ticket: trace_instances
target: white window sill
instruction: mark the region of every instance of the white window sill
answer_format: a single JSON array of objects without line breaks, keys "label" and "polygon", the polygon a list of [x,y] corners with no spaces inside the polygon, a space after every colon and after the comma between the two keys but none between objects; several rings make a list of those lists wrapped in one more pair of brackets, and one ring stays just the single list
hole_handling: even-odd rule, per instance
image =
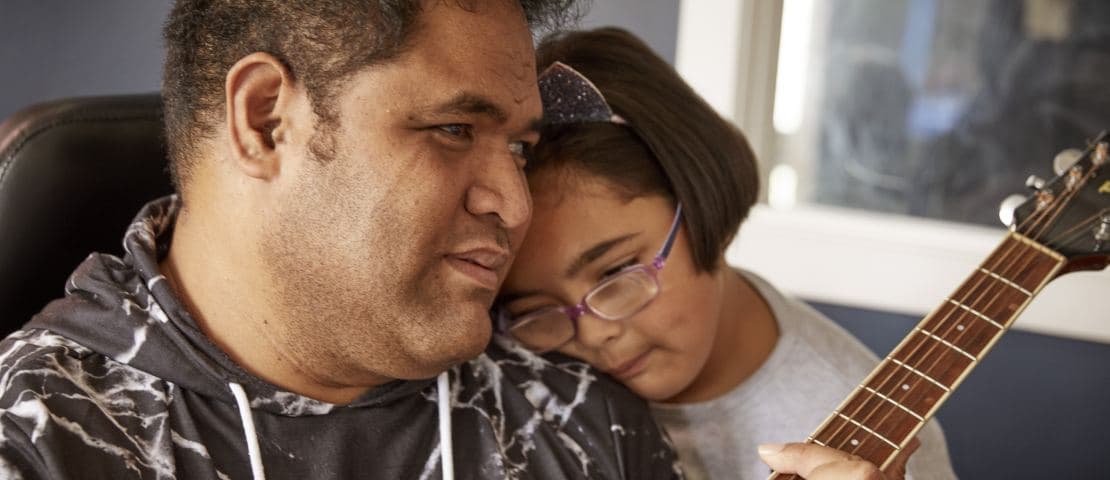
[{"label": "white window sill", "polygon": [[[1002,240],[1005,230],[956,223],[817,206],[804,206],[785,211],[758,204],[741,229],[737,239],[726,251],[727,262],[755,271],[791,295],[806,299],[860,308],[923,316],[935,308],[957,288]],[[1099,272],[1079,272],[1062,276],[1049,284],[1016,321],[1014,328],[1082,340],[1110,343],[1110,269]]]}]

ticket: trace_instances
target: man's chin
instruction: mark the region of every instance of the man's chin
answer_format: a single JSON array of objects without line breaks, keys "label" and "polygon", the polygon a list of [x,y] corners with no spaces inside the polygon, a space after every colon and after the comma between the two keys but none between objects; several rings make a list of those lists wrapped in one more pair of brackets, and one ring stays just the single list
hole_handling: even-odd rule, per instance
[{"label": "man's chin", "polygon": [[490,342],[492,334],[492,323],[487,310],[483,309],[479,315],[475,315],[472,320],[461,322],[457,325],[458,330],[449,336],[455,341],[448,349],[451,353],[452,364],[460,363],[474,359],[484,351]]},{"label": "man's chin", "polygon": [[487,314],[483,313],[479,321],[472,321],[468,317],[467,321],[452,322],[438,331],[429,333],[436,336],[435,341],[426,344],[422,351],[411,353],[417,359],[418,371],[412,372],[411,378],[431,378],[454,366],[477,358],[486,348],[491,339],[492,328]]}]

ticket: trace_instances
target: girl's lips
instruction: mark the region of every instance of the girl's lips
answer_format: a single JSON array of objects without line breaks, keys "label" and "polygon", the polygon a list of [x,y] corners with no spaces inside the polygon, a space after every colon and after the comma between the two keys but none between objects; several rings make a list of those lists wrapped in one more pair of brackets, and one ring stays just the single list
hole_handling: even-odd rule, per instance
[{"label": "girl's lips", "polygon": [[647,361],[652,349],[648,349],[647,351],[613,369],[608,372],[611,376],[621,379],[629,379],[643,372],[647,365]]}]

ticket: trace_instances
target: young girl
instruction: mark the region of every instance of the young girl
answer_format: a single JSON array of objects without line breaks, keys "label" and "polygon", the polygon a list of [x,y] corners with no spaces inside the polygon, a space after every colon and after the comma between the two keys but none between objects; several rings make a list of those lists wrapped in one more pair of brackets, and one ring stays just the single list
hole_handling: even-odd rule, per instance
[{"label": "young girl", "polygon": [[[545,40],[537,50],[539,66],[553,65],[540,79],[547,124],[526,170],[534,201],[532,225],[499,296],[501,330],[534,351],[557,351],[583,360],[614,377],[653,404],[656,416],[672,435],[688,477],[764,479],[769,471],[757,454],[757,443],[798,441],[810,434],[878,362],[860,342],[805,304],[784,296],[757,275],[727,266],[723,253],[757,197],[758,177],[754,156],[743,136],[693,92],[667,63],[653,54],[645,44],[623,30],[608,28],[592,31],[568,33]],[[917,434],[922,446],[909,461],[908,476],[917,480],[954,478],[941,430],[932,421]]]}]

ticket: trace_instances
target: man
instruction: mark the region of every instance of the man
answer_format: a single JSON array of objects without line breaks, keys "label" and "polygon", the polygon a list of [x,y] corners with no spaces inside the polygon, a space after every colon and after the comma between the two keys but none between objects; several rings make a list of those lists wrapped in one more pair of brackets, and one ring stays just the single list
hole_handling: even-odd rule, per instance
[{"label": "man", "polygon": [[[127,258],[93,255],[74,273],[64,299],[54,302],[22,330],[1,343],[0,478],[437,478],[454,473],[460,478],[666,478],[676,476],[673,454],[636,397],[574,361],[553,363],[497,345],[482,353],[490,339],[489,305],[528,224],[530,201],[521,169],[541,114],[529,26],[557,16],[567,1],[366,2],[361,6],[311,1],[207,2],[185,0],[176,4],[165,29],[168,51],[165,84],[167,134],[179,196],[152,202],[126,233]],[[434,376],[450,370],[438,390]]]},{"label": "man", "polygon": [[[679,476],[671,450],[638,398],[576,361],[548,361],[490,338],[489,306],[530,219],[530,201],[522,173],[525,151],[536,139],[540,110],[529,26],[558,15],[569,1],[335,2],[271,0],[252,2],[181,0],[165,25],[168,50],[164,94],[172,168],[179,195],[147,204],[125,235],[125,259],[94,253],[73,273],[65,295],[0,344],[0,477],[7,478],[532,478],[650,478]],[[799,456],[818,467],[806,448],[794,444],[779,454],[783,462]]]}]

